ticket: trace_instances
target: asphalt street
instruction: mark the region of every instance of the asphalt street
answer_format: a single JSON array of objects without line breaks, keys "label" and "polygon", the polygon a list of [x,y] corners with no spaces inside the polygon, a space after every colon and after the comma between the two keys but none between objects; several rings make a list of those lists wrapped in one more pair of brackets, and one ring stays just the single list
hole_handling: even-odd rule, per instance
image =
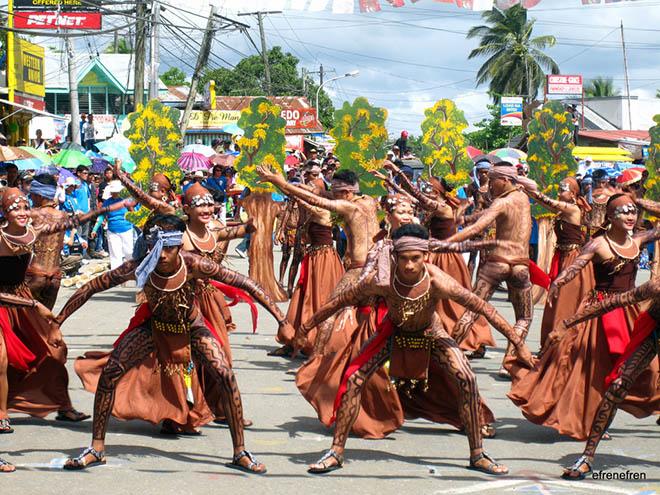
[{"label": "asphalt street", "polygon": [[[225,467],[232,454],[229,430],[214,424],[203,428],[202,436],[173,438],[159,435],[159,427],[138,421],[124,422],[112,420],[107,438],[108,465],[81,472],[68,472],[60,469],[65,457],[79,453],[91,440],[91,420],[76,424],[55,422],[53,415],[45,420],[13,415],[14,434],[0,436],[0,455],[17,464],[18,472],[0,476],[0,494],[22,493],[29,494],[246,494],[268,493],[292,495],[361,493],[368,494],[468,494],[472,493],[569,494],[589,493],[610,494],[654,493],[660,489],[660,428],[653,418],[637,419],[621,411],[610,429],[613,439],[601,444],[595,468],[606,473],[637,473],[646,477],[646,481],[613,481],[590,479],[577,483],[560,480],[561,466],[569,464],[581,453],[583,444],[559,435],[552,430],[529,423],[505,395],[510,385],[495,376],[502,356],[504,338],[496,334],[499,348],[488,351],[487,358],[473,362],[481,392],[497,416],[497,437],[484,443],[489,453],[509,466],[512,474],[497,479],[466,470],[468,451],[467,438],[452,428],[420,420],[408,422],[400,430],[383,440],[348,439],[345,469],[322,477],[306,474],[306,466],[330,446],[331,432],[317,420],[314,411],[298,392],[292,374],[302,362],[266,356],[275,346],[276,322],[264,311],[260,311],[258,334],[252,335],[248,308],[242,304],[232,310],[239,329],[230,336],[236,372],[247,417],[255,423],[246,433],[247,446],[268,466],[268,474],[262,477],[246,475]],[[94,396],[84,391],[72,367],[74,358],[90,350],[107,350],[134,314],[134,288],[117,288],[98,295],[66,322],[63,331],[69,347],[70,386],[74,406],[91,414]],[[497,292],[493,302],[510,322],[514,315],[504,293]],[[530,348],[537,351],[542,307],[538,306],[529,340]],[[230,266],[247,274],[247,260],[230,257]],[[62,289],[57,308],[72,294],[73,289]],[[640,275],[640,281],[648,278],[647,272]]]}]

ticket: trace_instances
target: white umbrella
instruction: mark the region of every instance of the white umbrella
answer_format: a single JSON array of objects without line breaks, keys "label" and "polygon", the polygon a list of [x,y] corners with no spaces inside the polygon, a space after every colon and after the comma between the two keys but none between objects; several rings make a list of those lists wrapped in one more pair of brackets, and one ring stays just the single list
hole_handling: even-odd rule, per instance
[{"label": "white umbrella", "polygon": [[201,144],[189,144],[182,149],[182,153],[194,153],[202,155],[206,157],[211,157],[217,154],[215,150],[209,146]]}]

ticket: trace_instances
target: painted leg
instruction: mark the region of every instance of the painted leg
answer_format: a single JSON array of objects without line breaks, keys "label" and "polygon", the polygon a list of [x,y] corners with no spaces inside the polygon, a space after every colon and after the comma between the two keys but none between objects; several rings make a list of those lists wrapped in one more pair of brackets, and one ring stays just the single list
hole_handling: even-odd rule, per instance
[{"label": "painted leg", "polygon": [[282,255],[279,272],[279,285],[284,287],[284,280],[287,268],[291,253],[291,246],[286,243],[282,243]]},{"label": "painted leg", "polygon": [[8,368],[8,360],[7,349],[1,332],[0,334],[0,434],[7,433],[13,433],[13,430],[10,425],[7,407],[8,399],[8,378],[7,374]]},{"label": "painted leg", "polygon": [[[452,331],[452,337],[456,343],[461,344],[480,315],[471,311],[466,310],[456,323]],[[499,282],[494,282],[489,279],[482,277],[480,273],[475,284],[473,291],[478,297],[487,301],[491,298]]]},{"label": "painted leg", "polygon": [[[514,328],[519,335],[525,340],[532,322],[533,314],[532,286],[529,275],[529,269],[523,265],[518,265],[513,268],[511,276],[507,280],[507,284],[509,288],[509,295],[513,307],[516,320]],[[510,377],[504,366],[505,361],[515,359],[514,350],[514,346],[510,343],[508,343],[499,374],[503,377]]]}]

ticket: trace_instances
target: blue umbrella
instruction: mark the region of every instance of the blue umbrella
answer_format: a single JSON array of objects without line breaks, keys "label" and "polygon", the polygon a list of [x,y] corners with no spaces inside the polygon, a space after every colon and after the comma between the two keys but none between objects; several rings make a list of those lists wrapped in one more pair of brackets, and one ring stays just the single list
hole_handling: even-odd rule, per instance
[{"label": "blue umbrella", "polygon": [[114,138],[109,140],[96,143],[96,146],[101,153],[113,159],[120,159],[122,162],[122,167],[127,173],[132,173],[136,166],[136,165],[128,150],[130,143],[126,138],[122,140]]},{"label": "blue umbrella", "polygon": [[29,159],[17,160],[13,162],[17,167],[19,171],[31,170],[35,170],[40,168],[44,164],[41,160],[37,158],[31,158]]},{"label": "blue umbrella", "polygon": [[35,175],[45,174],[50,175],[56,175],[60,173],[58,168],[53,165],[47,165],[49,166],[42,167],[36,170]]},{"label": "blue umbrella", "polygon": [[244,130],[240,128],[237,124],[233,123],[232,123],[224,126],[223,125],[222,131],[225,133],[233,135],[242,135],[244,134]]}]

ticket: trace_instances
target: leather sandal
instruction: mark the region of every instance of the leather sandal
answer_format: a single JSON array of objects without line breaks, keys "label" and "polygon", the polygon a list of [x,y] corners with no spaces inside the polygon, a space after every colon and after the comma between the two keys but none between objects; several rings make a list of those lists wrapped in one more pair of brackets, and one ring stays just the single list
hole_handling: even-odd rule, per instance
[{"label": "leather sandal", "polygon": [[[342,468],[344,463],[344,457],[336,453],[333,449],[329,449],[315,464],[319,464],[323,467],[319,468],[309,467],[308,472],[314,474],[322,474],[331,472]],[[327,465],[325,462],[331,458],[334,458],[337,463],[333,465]]]},{"label": "leather sandal", "polygon": [[[561,476],[564,480],[577,481],[584,480],[588,474],[589,474],[593,471],[591,462],[589,461],[587,457],[583,455],[569,468],[565,469]],[[585,465],[586,465],[588,469],[587,471],[582,471],[580,468]]]},{"label": "leather sandal", "polygon": [[[0,458],[0,473],[10,473],[15,471],[16,469],[12,464]],[[8,468],[10,469],[5,469]]]},{"label": "leather sandal", "polygon": [[[232,462],[227,464],[227,467],[245,472],[251,474],[255,474],[262,475],[267,472],[266,466],[258,461],[248,450],[243,450],[237,454],[233,456]],[[239,461],[246,457],[249,459],[249,463],[246,467],[239,463]],[[260,467],[264,468],[260,470],[254,468],[258,468]]]},{"label": "leather sandal", "polygon": [[73,408],[59,411],[56,417],[56,421],[71,422],[79,422],[90,418],[91,416],[87,414],[80,412]]},{"label": "leather sandal", "polygon": [[10,434],[14,432],[14,430],[11,426],[10,424],[10,420],[7,418],[0,420],[0,434]]},{"label": "leather sandal", "polygon": [[[106,460],[104,451],[99,452],[90,446],[82,451],[82,452],[77,458],[68,458],[62,469],[69,470],[81,470],[93,466],[106,464]],[[90,462],[86,461],[86,456],[91,454],[94,458],[94,460]]]},{"label": "leather sandal", "polygon": [[[508,468],[502,464],[498,463],[489,455],[484,451],[476,456],[470,458],[470,463],[468,469],[481,472],[489,475],[500,476],[507,475],[509,472]],[[476,463],[482,459],[489,461],[489,463],[486,467],[478,466]],[[507,471],[497,471],[496,469],[500,467],[504,467]]]}]

